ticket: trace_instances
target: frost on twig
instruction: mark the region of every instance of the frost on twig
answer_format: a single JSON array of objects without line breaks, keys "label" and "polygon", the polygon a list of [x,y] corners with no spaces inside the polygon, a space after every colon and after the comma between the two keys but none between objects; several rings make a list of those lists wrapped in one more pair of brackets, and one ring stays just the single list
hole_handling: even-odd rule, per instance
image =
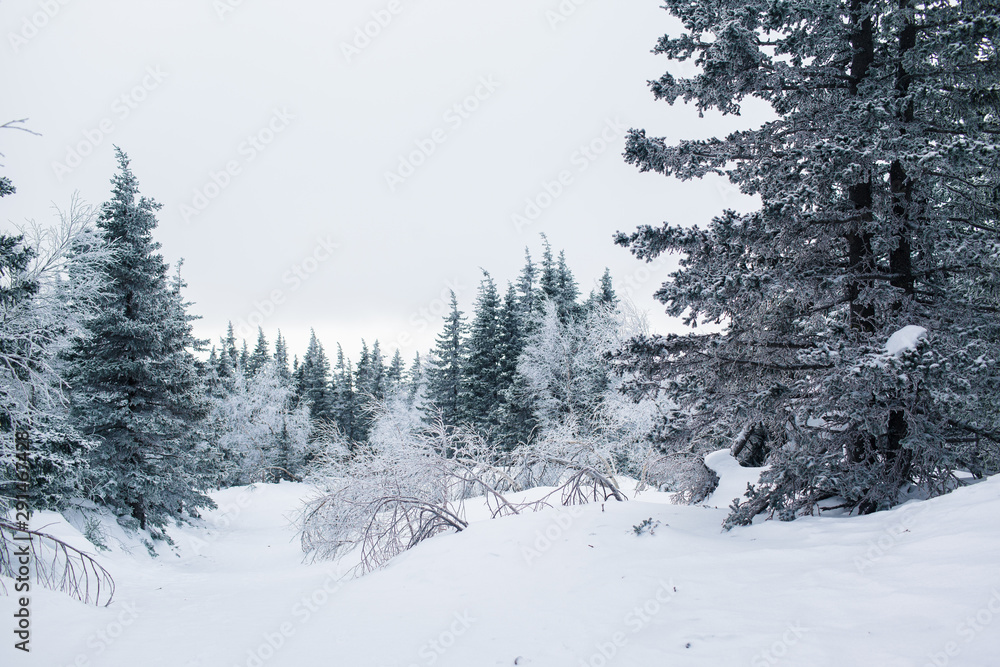
[{"label": "frost on twig", "polygon": [[[19,550],[27,546],[30,556],[31,570],[37,583],[48,589],[64,593],[81,602],[101,606],[109,606],[115,593],[115,583],[110,573],[90,555],[53,536],[33,530],[24,530],[4,520],[0,520],[0,576],[18,578],[21,565]],[[25,535],[29,536],[30,540],[20,539]]]},{"label": "frost on twig", "polygon": [[[613,464],[582,442],[543,443],[522,447],[513,454],[500,451],[471,430],[444,426],[440,421],[428,427],[404,427],[392,421],[392,414],[383,413],[377,422],[369,448],[311,478],[325,487],[326,492],[306,505],[302,517],[301,544],[304,552],[313,560],[339,559],[353,553],[357,561],[353,572],[360,575],[379,568],[394,557],[436,534],[462,531],[467,527],[466,504],[472,499],[493,519],[552,506],[627,499],[617,486]],[[526,501],[514,495],[538,486],[553,487],[543,495]]]}]

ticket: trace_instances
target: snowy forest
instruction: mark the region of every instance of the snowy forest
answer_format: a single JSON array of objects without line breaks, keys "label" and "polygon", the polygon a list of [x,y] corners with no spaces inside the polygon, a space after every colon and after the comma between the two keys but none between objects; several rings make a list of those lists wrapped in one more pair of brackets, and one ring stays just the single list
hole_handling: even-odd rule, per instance
[{"label": "snowy forest", "polygon": [[[247,340],[236,340],[232,324],[202,358],[209,342],[193,338],[180,265],[172,271],[155,251],[156,201],[142,195],[126,155],[120,151],[112,198],[97,210],[76,202],[56,230],[29,229],[3,240],[9,332],[5,386],[5,451],[15,453],[14,432],[26,427],[32,440],[32,507],[58,511],[83,498],[114,510],[126,524],[157,528],[212,504],[205,491],[259,481],[300,480],[314,469],[358,457],[382,444],[386,428],[415,435],[436,428],[477,437],[499,457],[536,441],[581,439],[617,449],[647,441],[656,409],[653,401],[632,401],[620,396],[621,381],[612,371],[610,355],[632,334],[643,333],[643,316],[620,306],[608,272],[584,300],[563,252],[556,258],[544,234],[542,258],[536,265],[528,249],[518,284],[508,284],[502,297],[490,275],[485,272],[470,319],[459,310],[455,295],[434,349],[406,364],[398,350],[387,362],[376,339],[354,363],[339,347],[332,361],[314,333],[301,358],[291,355],[279,330],[272,348],[261,328],[251,353]],[[16,481],[14,455],[6,460],[7,480]]]},{"label": "snowy forest", "polygon": [[[657,333],[609,269],[593,285],[580,284],[572,259],[541,228],[529,238],[519,274],[501,284],[482,268],[474,300],[464,312],[454,291],[432,347],[409,358],[373,337],[353,360],[336,340],[321,340],[314,331],[305,349],[293,349],[278,327],[238,339],[232,323],[209,340],[195,336],[199,304],[190,302],[183,262],[167,263],[157,239],[164,212],[157,194],[143,184],[143,161],[130,159],[127,146],[113,149],[117,167],[102,203],[89,204],[76,195],[54,225],[19,224],[0,233],[0,590],[19,596],[27,570],[18,570],[19,539],[28,539],[34,559],[28,581],[84,603],[111,604],[135,577],[128,544],[187,562],[225,544],[212,530],[230,529],[249,512],[237,494],[271,494],[303,579],[312,568],[338,567],[338,591],[388,606],[390,591],[441,575],[437,590],[460,591],[440,604],[459,619],[457,601],[486,595],[459,556],[495,570],[490,576],[508,586],[540,587],[559,580],[559,565],[518,576],[508,565],[483,564],[512,543],[529,567],[552,548],[583,578],[603,568],[622,567],[594,596],[624,595],[626,574],[657,572],[670,583],[647,621],[588,618],[576,652],[562,653],[528,631],[453,649],[425,627],[403,642],[419,664],[661,664],[666,655],[690,660],[676,664],[989,664],[976,661],[998,648],[993,620],[1000,546],[961,534],[954,553],[922,540],[920,528],[964,528],[981,509],[991,517],[968,534],[995,534],[1000,470],[1000,7],[993,1],[828,0],[773,2],[664,0],[664,8],[683,29],[648,45],[671,69],[648,84],[654,100],[697,109],[699,117],[740,117],[748,103],[765,102],[770,114],[761,125],[720,136],[667,137],[630,129],[622,145],[636,178],[723,179],[755,203],[750,211],[720,208],[708,225],[672,218],[660,225],[632,221],[625,206],[606,254],[629,251],[637,263],[677,258],[669,279],[651,288],[659,307],[686,329],[680,333]],[[686,592],[710,575],[730,577],[717,592],[770,590],[785,572],[814,558],[807,546],[819,535],[833,551],[834,534],[878,546],[879,556],[845,557],[850,578],[881,568],[883,551],[900,558],[912,583],[922,566],[937,567],[942,589],[917,603],[931,608],[946,595],[938,643],[907,655],[921,624],[900,622],[898,635],[872,636],[848,650],[817,618],[831,610],[865,624],[868,612],[849,611],[849,593],[868,589],[867,580],[844,578],[841,593],[818,592],[805,635],[740,619],[735,645],[659,610],[680,608]],[[321,650],[291,647],[294,634],[175,665],[319,664]],[[725,558],[777,568],[774,580],[730,571]],[[966,565],[986,580],[949,588],[950,577]],[[38,129],[30,120],[10,120],[0,139]],[[979,625],[959,626],[943,616],[965,606]],[[477,628],[452,622],[449,640],[458,647]],[[0,175],[0,198],[17,198],[21,182]],[[616,598],[565,597],[567,605],[601,606]],[[789,605],[764,605],[776,624]],[[79,664],[137,664],[126,652],[110,661]],[[350,624],[347,606],[325,611]],[[758,536],[775,561],[756,555]],[[710,618],[716,605],[683,617]],[[345,664],[376,665],[354,653]],[[425,609],[405,599],[412,619]]]}]

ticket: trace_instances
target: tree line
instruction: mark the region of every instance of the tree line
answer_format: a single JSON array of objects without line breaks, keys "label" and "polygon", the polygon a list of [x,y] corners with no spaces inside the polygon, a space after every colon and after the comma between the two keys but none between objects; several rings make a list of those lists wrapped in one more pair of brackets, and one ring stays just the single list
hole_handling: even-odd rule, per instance
[{"label": "tree line", "polygon": [[[332,361],[314,331],[302,359],[292,357],[280,330],[272,348],[261,328],[252,350],[235,336],[232,324],[203,361],[195,353],[206,351],[207,342],[195,338],[179,265],[173,269],[165,263],[153,238],[159,204],[141,193],[127,156],[118,149],[111,198],[97,210],[76,204],[50,243],[20,234],[0,237],[0,305],[3,309],[3,407],[0,431],[8,441],[19,426],[30,429],[33,501],[38,508],[62,509],[69,503],[92,502],[117,512],[124,524],[154,529],[211,505],[207,490],[264,479],[300,479],[315,457],[346,456],[368,444],[379,410],[393,409],[419,424],[472,429],[508,451],[557,424],[593,422],[595,406],[608,386],[608,359],[586,352],[599,320],[612,327],[617,301],[608,271],[585,300],[562,252],[555,258],[546,238],[538,265],[528,253],[519,279],[501,297],[491,276],[485,272],[469,324],[452,294],[451,309],[432,352],[405,365],[398,349],[387,362],[378,341],[363,347],[355,364],[338,345]],[[13,479],[12,448],[4,446],[3,479]],[[13,194],[13,185],[4,180],[4,194]]]}]

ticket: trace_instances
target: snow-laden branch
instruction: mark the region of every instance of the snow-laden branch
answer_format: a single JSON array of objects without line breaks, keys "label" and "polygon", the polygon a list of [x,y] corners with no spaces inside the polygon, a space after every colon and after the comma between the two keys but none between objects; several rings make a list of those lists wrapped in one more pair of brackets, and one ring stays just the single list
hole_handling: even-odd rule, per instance
[{"label": "snow-laden branch", "polygon": [[[0,575],[14,579],[20,576],[20,550],[25,549],[30,553],[31,570],[37,583],[48,589],[64,593],[83,603],[104,606],[109,606],[115,594],[115,583],[111,574],[90,555],[51,535],[33,530],[24,530],[0,518]],[[24,535],[31,539],[23,539]]]}]

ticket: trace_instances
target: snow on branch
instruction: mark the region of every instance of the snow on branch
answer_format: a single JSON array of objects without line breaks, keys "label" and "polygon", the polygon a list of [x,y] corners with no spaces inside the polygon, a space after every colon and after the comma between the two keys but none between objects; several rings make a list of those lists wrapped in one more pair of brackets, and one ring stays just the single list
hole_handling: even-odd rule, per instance
[{"label": "snow on branch", "polygon": [[[115,594],[115,583],[110,573],[90,555],[53,536],[33,530],[26,530],[4,520],[0,520],[0,576],[18,578],[20,566],[15,556],[24,545],[28,545],[35,581],[45,588],[64,593],[81,602],[101,606],[109,606]],[[30,540],[14,540],[15,533],[29,536]]]},{"label": "snow on branch", "polygon": [[[326,492],[306,505],[301,518],[301,546],[312,560],[357,558],[352,573],[361,575],[379,568],[399,554],[438,534],[463,531],[467,526],[466,503],[472,500],[486,509],[491,519],[549,507],[627,499],[616,484],[614,466],[585,442],[540,442],[509,453],[497,449],[472,430],[446,426],[440,421],[425,427],[400,427],[389,412],[383,411],[375,426],[369,448],[356,454],[351,460],[333,464],[310,480],[326,487]],[[512,494],[540,486],[554,488],[532,500],[514,500]]]}]

